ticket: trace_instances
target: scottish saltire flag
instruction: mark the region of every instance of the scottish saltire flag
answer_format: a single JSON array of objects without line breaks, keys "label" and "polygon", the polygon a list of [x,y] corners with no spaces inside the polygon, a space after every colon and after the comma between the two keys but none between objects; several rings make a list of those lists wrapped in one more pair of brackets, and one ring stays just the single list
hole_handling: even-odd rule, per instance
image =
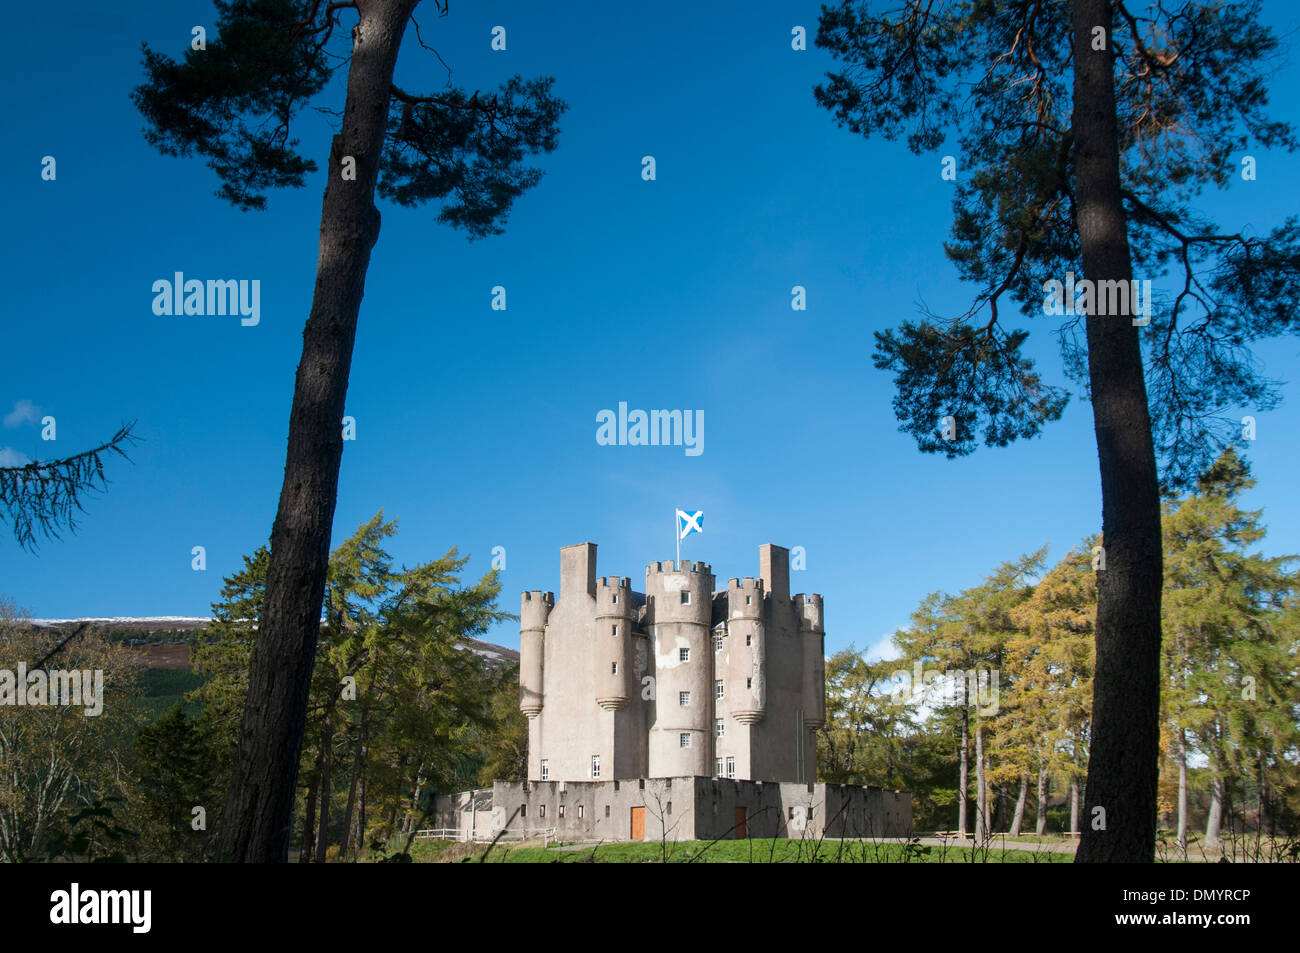
[{"label": "scottish saltire flag", "polygon": [[678,528],[678,541],[682,540],[692,533],[702,533],[702,525],[703,511],[688,512],[677,509],[676,513]]}]

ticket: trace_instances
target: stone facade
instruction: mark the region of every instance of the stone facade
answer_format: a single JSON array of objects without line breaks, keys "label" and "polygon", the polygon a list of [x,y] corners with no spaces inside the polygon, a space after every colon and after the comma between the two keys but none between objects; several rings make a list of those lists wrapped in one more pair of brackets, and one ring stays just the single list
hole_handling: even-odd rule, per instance
[{"label": "stone facade", "polygon": [[528,780],[568,782],[671,778],[722,778],[746,781],[812,782],[816,776],[815,730],[823,724],[825,691],[823,607],[821,595],[789,594],[789,551],[772,543],[760,547],[760,576],[731,579],[725,590],[715,591],[715,578],[708,563],[663,561],[647,566],[644,591],[633,590],[629,577],[597,578],[594,542],[562,548],[560,596],[540,591],[523,592],[521,607],[520,709],[529,720]]},{"label": "stone facade", "polygon": [[[541,831],[560,841],[677,841],[779,837],[800,838],[885,838],[910,836],[912,823],[910,796],[905,792],[835,784],[762,782],[696,777],[591,782],[495,782],[490,795],[490,829],[493,834],[505,829],[518,837],[542,837]],[[438,798],[435,824],[438,828],[485,831],[484,792],[473,792],[474,812],[469,810],[470,793]]]}]

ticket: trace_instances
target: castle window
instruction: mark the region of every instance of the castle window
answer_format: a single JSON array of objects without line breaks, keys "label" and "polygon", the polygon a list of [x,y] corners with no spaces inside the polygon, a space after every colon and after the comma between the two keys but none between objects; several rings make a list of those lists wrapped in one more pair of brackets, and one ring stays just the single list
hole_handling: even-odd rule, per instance
[{"label": "castle window", "polygon": [[617,638],[618,632],[618,626],[614,625],[612,628],[611,635]]},{"label": "castle window", "polygon": [[522,803],[520,810],[520,818],[527,818],[527,803]]},{"label": "castle window", "polygon": [[680,748],[686,749],[691,747],[691,738],[690,733],[686,732],[679,733],[679,742]]},{"label": "castle window", "polygon": [[604,809],[604,814],[605,818],[610,818],[610,806],[607,804]]},{"label": "castle window", "polygon": [[747,689],[752,689],[752,677],[747,677],[746,681],[746,685]]},{"label": "castle window", "polygon": [[[723,760],[720,758],[715,758],[715,776],[721,777],[723,773]],[[716,812],[716,803],[715,805],[715,814]]]},{"label": "castle window", "polygon": [[612,598],[612,604],[617,604],[618,602],[618,595],[613,593]]},{"label": "castle window", "polygon": [[591,779],[599,779],[601,776],[601,770],[600,755],[593,755],[591,758]]},{"label": "castle window", "polygon": [[690,648],[679,648],[679,662],[689,662],[690,658]]},{"label": "castle window", "polygon": [[745,641],[746,646],[750,646],[752,643],[752,634],[746,634]]},{"label": "castle window", "polygon": [[672,802],[668,801],[666,805],[666,812],[668,815],[672,815]]},{"label": "castle window", "polygon": [[539,806],[539,817],[543,819],[546,815],[546,806],[547,805],[543,804]]},{"label": "castle window", "polygon": [[577,807],[578,818],[582,819],[584,815],[584,805],[580,804]]},{"label": "castle window", "polygon": [[752,596],[747,595],[746,598],[746,605],[748,605],[752,604]]},{"label": "castle window", "polygon": [[611,665],[611,674],[618,674],[618,663],[614,661]]},{"label": "castle window", "polygon": [[690,707],[690,691],[683,691],[679,693],[679,706],[684,707]]},{"label": "castle window", "polygon": [[715,719],[715,737],[720,738],[724,736],[725,730],[725,721],[722,719]]},{"label": "castle window", "polygon": [[565,817],[565,805],[561,804],[558,809],[558,815],[561,819]]},{"label": "castle window", "polygon": [[541,780],[545,781],[549,779],[549,763],[547,759],[542,759],[540,764],[541,772]]},{"label": "castle window", "polygon": [[686,605],[690,604],[690,592],[687,590],[681,590],[680,595],[680,602],[682,605]]},{"label": "castle window", "polygon": [[715,698],[720,699],[724,697],[724,683],[720,680],[714,681]]},{"label": "castle window", "polygon": [[723,636],[720,634],[714,634],[714,646],[715,652],[721,652],[723,645]]},{"label": "castle window", "polygon": [[735,779],[735,757],[726,757],[726,773],[728,778]]}]

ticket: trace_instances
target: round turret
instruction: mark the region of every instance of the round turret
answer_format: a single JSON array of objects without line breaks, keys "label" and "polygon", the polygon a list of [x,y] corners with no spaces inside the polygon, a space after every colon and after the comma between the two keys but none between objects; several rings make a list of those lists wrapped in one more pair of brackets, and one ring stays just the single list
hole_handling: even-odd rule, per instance
[{"label": "round turret", "polygon": [[712,725],[715,675],[710,629],[712,620],[714,576],[708,563],[667,561],[648,565],[646,575],[646,621],[654,657],[655,689],[654,715],[649,740],[649,773],[651,777],[708,776],[712,774]]},{"label": "round turret", "polygon": [[520,710],[528,718],[535,718],[542,710],[544,701],[543,678],[544,639],[549,615],[554,606],[554,593],[537,590],[523,592],[521,599]]},{"label": "round turret", "polygon": [[727,598],[727,634],[724,647],[727,677],[725,704],[730,716],[741,724],[750,725],[760,722],[765,714],[766,686],[766,627],[764,621],[764,584],[762,578],[730,579]]},{"label": "round turret", "polygon": [[597,578],[594,648],[592,653],[597,704],[603,709],[617,711],[626,708],[634,694],[633,651],[632,633],[636,616],[629,577]]},{"label": "round turret", "polygon": [[800,594],[794,597],[795,607],[800,620],[800,634],[803,641],[803,674],[802,691],[806,728],[817,729],[824,725],[825,699],[825,674],[823,600],[820,594]]}]

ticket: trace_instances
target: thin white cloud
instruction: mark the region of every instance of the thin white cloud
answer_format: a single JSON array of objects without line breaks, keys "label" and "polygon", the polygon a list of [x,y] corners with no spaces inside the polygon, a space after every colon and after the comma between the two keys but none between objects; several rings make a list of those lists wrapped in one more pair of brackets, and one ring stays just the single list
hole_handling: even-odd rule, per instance
[{"label": "thin white cloud", "polygon": [[40,418],[39,408],[31,401],[27,399],[20,399],[14,405],[13,410],[4,417],[3,426],[10,429],[15,428],[25,423],[39,424]]},{"label": "thin white cloud", "polygon": [[20,452],[8,447],[0,447],[0,467],[19,467],[24,466],[31,462],[30,458]]}]

